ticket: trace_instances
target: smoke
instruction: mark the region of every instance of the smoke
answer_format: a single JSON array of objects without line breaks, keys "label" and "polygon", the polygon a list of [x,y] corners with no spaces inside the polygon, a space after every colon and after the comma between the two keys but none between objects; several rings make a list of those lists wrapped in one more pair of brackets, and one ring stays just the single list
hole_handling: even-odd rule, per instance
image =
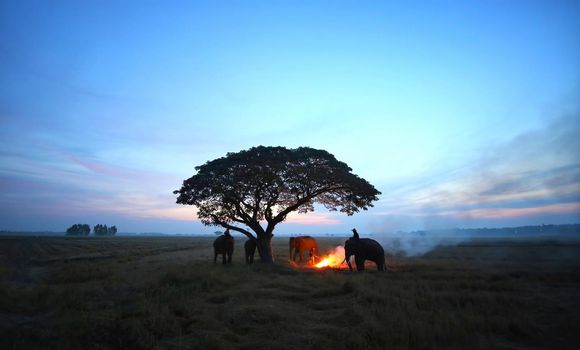
[{"label": "smoke", "polygon": [[382,236],[376,238],[379,243],[383,246],[387,255],[407,256],[409,257],[420,256],[440,246],[447,246],[456,245],[470,239],[468,235],[462,233],[457,230],[435,230],[432,231],[399,232]]},{"label": "smoke", "polygon": [[[461,229],[441,230],[456,227],[498,227],[549,224],[566,224],[577,223],[580,218],[580,157],[580,114],[576,110],[568,115],[550,120],[541,128],[526,131],[505,142],[476,153],[461,167],[447,169],[446,173],[416,178],[407,183],[393,184],[378,204],[374,219],[368,225],[369,230],[378,234],[387,251],[412,256],[424,254],[440,245],[458,244],[472,237]],[[423,230],[412,232],[399,231]]]},{"label": "smoke", "polygon": [[413,257],[422,255],[431,251],[440,246],[454,246],[465,243],[468,244],[475,242],[478,244],[485,242],[496,244],[499,242],[516,242],[520,244],[523,242],[536,242],[545,241],[577,239],[580,234],[580,224],[551,224],[543,225],[531,225],[510,227],[494,228],[461,229],[443,230],[416,231],[412,232],[399,232],[392,234],[382,235],[377,238],[385,250],[388,255],[405,256]]}]

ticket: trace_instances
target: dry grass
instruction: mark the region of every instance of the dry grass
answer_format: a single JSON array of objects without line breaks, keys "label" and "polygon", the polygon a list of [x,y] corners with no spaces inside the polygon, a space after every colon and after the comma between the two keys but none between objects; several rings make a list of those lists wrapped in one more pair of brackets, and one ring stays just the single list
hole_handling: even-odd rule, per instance
[{"label": "dry grass", "polygon": [[[0,238],[0,343],[7,349],[49,348],[70,349],[132,349],[155,348],[200,349],[465,349],[574,348],[580,341],[580,245],[573,242],[549,242],[531,244],[503,242],[475,243],[437,249],[420,258],[388,257],[388,272],[351,273],[347,271],[296,269],[287,264],[287,239],[275,240],[274,247],[279,262],[273,266],[258,264],[248,266],[243,263],[243,239],[237,239],[233,265],[214,265],[210,238],[169,237],[165,238],[110,237],[97,239],[75,238]],[[326,238],[318,240],[323,249],[330,248],[343,240]]]}]

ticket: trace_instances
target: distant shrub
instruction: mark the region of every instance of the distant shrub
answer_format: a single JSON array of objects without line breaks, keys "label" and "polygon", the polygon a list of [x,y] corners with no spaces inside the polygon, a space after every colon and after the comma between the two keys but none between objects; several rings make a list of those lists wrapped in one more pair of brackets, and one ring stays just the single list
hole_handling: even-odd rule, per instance
[{"label": "distant shrub", "polygon": [[87,236],[89,235],[91,230],[89,225],[87,224],[74,224],[66,230],[66,235]]},{"label": "distant shrub", "polygon": [[93,233],[98,236],[113,236],[117,233],[117,229],[116,226],[107,227],[107,225],[98,224],[96,225],[95,225],[93,229]]}]

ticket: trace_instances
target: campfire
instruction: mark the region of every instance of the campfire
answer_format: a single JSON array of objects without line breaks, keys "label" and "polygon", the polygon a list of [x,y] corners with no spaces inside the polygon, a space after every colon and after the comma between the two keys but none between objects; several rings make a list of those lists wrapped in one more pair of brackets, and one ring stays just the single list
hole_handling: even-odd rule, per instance
[{"label": "campfire", "polygon": [[318,257],[318,262],[313,265],[313,267],[318,269],[327,268],[343,269],[347,269],[348,267],[345,261],[345,252],[343,246],[337,246],[331,251],[325,255]]}]

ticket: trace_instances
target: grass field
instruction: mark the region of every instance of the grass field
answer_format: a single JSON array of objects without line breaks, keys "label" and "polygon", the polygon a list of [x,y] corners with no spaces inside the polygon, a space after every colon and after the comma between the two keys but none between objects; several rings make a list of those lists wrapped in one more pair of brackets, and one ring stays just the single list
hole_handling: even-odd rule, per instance
[{"label": "grass field", "polygon": [[[420,257],[410,258],[387,256],[388,272],[351,273],[347,271],[302,269],[288,264],[287,237],[273,240],[277,263],[273,265],[255,264],[249,267],[243,263],[243,239],[237,237],[233,265],[213,264],[212,237],[121,237],[99,238],[31,237],[0,237],[0,343],[3,349],[145,349],[156,348],[199,349],[574,349],[580,344],[580,241],[475,241],[451,247],[440,247]],[[332,248],[345,240],[338,238],[319,238],[322,250]]]}]

